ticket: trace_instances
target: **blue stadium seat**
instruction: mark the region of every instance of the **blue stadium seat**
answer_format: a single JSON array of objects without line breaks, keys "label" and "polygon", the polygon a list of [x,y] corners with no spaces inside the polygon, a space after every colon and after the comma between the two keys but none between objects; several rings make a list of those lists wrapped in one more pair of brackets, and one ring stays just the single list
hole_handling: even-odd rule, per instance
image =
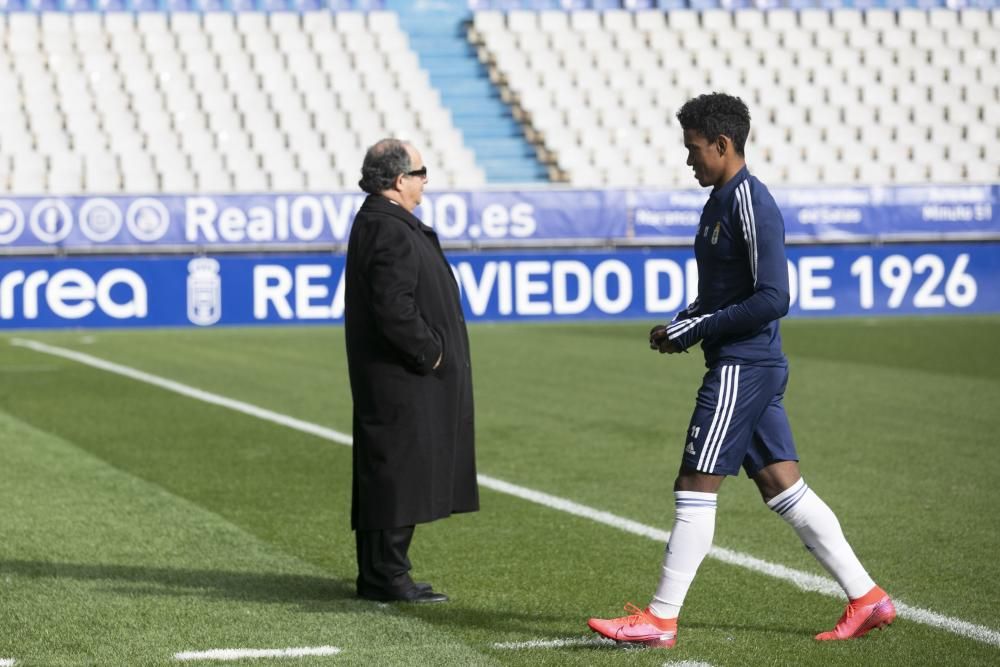
[{"label": "blue stadium seat", "polygon": [[635,11],[645,10],[655,8],[656,6],[655,0],[623,0],[623,8],[628,10]]},{"label": "blue stadium seat", "polygon": [[491,0],[489,3],[489,9],[501,11],[507,11],[518,10],[522,8],[522,0]]},{"label": "blue stadium seat", "polygon": [[163,10],[170,12],[185,12],[200,11],[201,8],[198,5],[194,0],[162,0],[160,7]]},{"label": "blue stadium seat", "polygon": [[109,12],[125,11],[128,7],[128,3],[124,0],[95,0],[86,4],[91,5],[92,9],[96,11]]}]

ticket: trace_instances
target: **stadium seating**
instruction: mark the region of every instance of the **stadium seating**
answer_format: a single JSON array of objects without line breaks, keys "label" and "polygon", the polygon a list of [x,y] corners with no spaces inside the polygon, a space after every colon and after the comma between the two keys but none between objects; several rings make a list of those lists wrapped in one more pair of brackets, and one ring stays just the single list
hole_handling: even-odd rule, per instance
[{"label": "stadium seating", "polygon": [[[690,186],[692,182],[673,115],[686,98],[713,89],[739,94],[749,103],[755,121],[747,156],[755,172],[772,184],[993,183],[1000,177],[1000,9],[836,8],[722,9],[735,3],[677,3],[705,8],[663,10],[663,1],[623,3],[634,9],[534,9],[568,4],[518,1],[515,6],[498,2],[472,4],[487,8],[468,15],[468,36],[495,87],[457,83],[459,91],[445,90],[426,70],[429,46],[414,49],[398,15],[389,11],[95,12],[42,11],[0,13],[0,190],[17,195],[201,192],[286,192],[355,189],[364,148],[384,135],[404,136],[422,148],[434,187],[463,188],[504,180],[491,160],[508,151],[512,159],[544,162],[550,180],[583,187]],[[522,127],[507,127],[503,109],[477,125],[475,96],[495,96],[497,89]],[[534,146],[501,144],[522,131]],[[437,67],[448,73],[448,54],[438,44]]]},{"label": "stadium seating", "polygon": [[1000,175],[996,154],[999,114],[997,50],[1000,45],[1000,22],[997,10],[837,9],[789,9],[729,11],[717,8],[695,11],[484,11],[476,13],[469,34],[536,140],[553,159],[553,178],[581,186],[691,185],[691,177],[673,115],[686,98],[714,89],[741,95],[750,105],[755,122],[747,158],[756,172],[770,182],[796,185],[831,184],[995,182]]},{"label": "stadium seating", "polygon": [[[46,12],[0,15],[0,141],[0,189],[16,194],[187,192],[286,192],[355,189],[364,148],[387,134],[408,137],[423,149],[435,186],[478,187],[486,180],[408,46],[395,14],[386,12],[242,13],[80,13]],[[391,55],[395,67],[385,66]]]}]

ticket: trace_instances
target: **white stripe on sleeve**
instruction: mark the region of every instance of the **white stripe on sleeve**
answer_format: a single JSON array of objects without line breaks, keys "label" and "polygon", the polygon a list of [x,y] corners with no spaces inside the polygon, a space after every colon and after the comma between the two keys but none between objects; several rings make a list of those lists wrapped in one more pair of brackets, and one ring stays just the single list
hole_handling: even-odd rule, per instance
[{"label": "white stripe on sleeve", "polygon": [[757,280],[758,254],[757,250],[756,227],[748,180],[744,180],[737,188],[736,195],[745,240],[747,244],[752,276],[755,287]]}]

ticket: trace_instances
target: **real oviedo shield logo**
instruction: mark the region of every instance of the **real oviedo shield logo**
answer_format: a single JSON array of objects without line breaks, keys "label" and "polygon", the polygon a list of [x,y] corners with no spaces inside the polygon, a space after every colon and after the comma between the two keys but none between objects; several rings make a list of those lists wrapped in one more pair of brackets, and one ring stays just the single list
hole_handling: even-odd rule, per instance
[{"label": "real oviedo shield logo", "polygon": [[209,326],[219,321],[222,307],[220,267],[218,260],[205,257],[194,259],[188,263],[189,274],[187,280],[187,311],[189,320],[195,325],[204,326]]}]

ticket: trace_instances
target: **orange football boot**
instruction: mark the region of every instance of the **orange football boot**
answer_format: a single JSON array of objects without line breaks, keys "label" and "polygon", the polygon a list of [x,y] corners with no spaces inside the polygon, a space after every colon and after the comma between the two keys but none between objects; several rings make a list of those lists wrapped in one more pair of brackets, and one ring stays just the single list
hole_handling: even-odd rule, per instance
[{"label": "orange football boot", "polygon": [[590,618],[587,625],[595,632],[610,639],[621,642],[646,645],[650,647],[671,648],[677,643],[677,618],[662,619],[653,615],[648,610],[643,610],[631,603],[626,603],[625,610],[631,614],[620,618],[606,619]]},{"label": "orange football boot", "polygon": [[850,600],[843,614],[833,630],[816,634],[815,639],[820,641],[853,639],[862,637],[875,628],[883,628],[892,623],[896,616],[896,610],[890,598],[884,590],[877,586],[860,598]]}]

